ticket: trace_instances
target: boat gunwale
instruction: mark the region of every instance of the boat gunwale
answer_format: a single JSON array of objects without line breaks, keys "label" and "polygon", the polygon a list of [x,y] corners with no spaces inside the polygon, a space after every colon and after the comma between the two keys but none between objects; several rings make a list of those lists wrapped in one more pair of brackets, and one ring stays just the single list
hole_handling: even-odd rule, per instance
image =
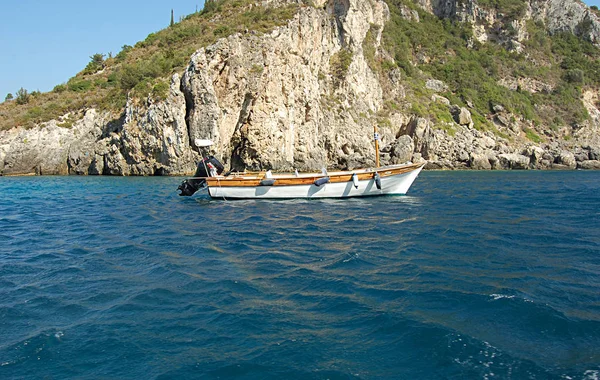
[{"label": "boat gunwale", "polygon": [[313,185],[315,180],[328,177],[330,183],[350,182],[356,173],[359,181],[364,181],[373,180],[377,172],[383,178],[408,173],[424,166],[424,162],[423,163],[409,164],[391,165],[378,168],[359,169],[352,171],[342,171],[323,173],[306,173],[298,175],[285,173],[283,174],[274,174],[268,177],[266,176],[266,172],[261,172],[262,176],[253,175],[249,176],[231,174],[233,176],[202,177],[192,179],[205,179],[209,186],[226,187],[256,187],[261,186],[261,181],[267,179],[272,179],[276,182],[268,186],[306,186]]}]

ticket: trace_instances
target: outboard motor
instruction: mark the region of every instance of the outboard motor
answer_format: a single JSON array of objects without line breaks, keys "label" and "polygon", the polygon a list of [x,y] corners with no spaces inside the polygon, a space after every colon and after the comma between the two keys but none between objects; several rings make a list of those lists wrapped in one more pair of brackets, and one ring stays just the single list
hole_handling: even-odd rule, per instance
[{"label": "outboard motor", "polygon": [[213,156],[208,156],[198,163],[197,169],[193,178],[184,180],[178,188],[180,196],[190,196],[200,189],[206,187],[206,182],[205,178],[221,174],[224,170],[224,166]]}]

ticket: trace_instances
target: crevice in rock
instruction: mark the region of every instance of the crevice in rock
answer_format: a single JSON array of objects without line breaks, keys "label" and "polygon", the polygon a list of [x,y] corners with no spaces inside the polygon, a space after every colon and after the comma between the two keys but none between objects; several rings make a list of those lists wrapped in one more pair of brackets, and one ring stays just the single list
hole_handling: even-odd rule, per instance
[{"label": "crevice in rock", "polygon": [[332,16],[338,33],[339,42],[342,47],[346,47],[347,44],[344,27],[343,23],[350,8],[350,4],[349,0],[333,0],[328,3],[326,9],[330,16]]},{"label": "crevice in rock", "polygon": [[184,78],[182,77],[180,81],[180,90],[184,95],[186,111],[185,117],[185,121],[189,142],[191,149],[199,153],[200,153],[198,149],[195,145],[191,133],[191,123],[190,119],[192,110],[194,105],[193,96],[191,92],[186,90],[184,83]]},{"label": "crevice in rock", "polygon": [[234,170],[243,170],[247,167],[242,157],[247,148],[246,146],[247,142],[246,134],[248,132],[243,130],[243,127],[251,124],[252,107],[256,99],[255,94],[250,93],[246,93],[240,111],[231,142],[233,147],[231,157],[231,168]]},{"label": "crevice in rock", "polygon": [[118,133],[122,131],[125,123],[126,115],[124,111],[119,118],[113,119],[106,124],[102,130],[102,133],[100,137],[98,137],[98,141],[108,137],[113,133]]},{"label": "crevice in rock", "polygon": [[111,175],[110,170],[108,166],[108,159],[107,155],[104,155],[103,158],[103,162],[102,175]]},{"label": "crevice in rock", "polygon": [[[227,68],[228,64],[228,60],[226,60],[223,65],[222,67],[219,71],[219,72],[218,76],[220,77],[223,73],[226,68]],[[215,80],[215,81],[216,82],[218,79]]]},{"label": "crevice in rock", "polygon": [[237,123],[236,122],[235,132],[239,131],[241,127],[245,124],[250,124],[251,122],[252,107],[256,99],[254,94],[250,93],[246,93],[240,111]]}]

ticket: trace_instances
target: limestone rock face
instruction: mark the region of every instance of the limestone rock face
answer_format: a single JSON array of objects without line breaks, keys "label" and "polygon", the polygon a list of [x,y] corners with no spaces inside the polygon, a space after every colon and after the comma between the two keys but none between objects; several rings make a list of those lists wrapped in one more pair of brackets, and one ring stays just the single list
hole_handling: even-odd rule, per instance
[{"label": "limestone rock face", "polygon": [[579,163],[577,167],[581,169],[585,169],[589,170],[591,169],[596,170],[600,170],[600,161],[594,160],[587,160]]},{"label": "limestone rock face", "polygon": [[52,121],[44,125],[29,129],[25,129],[20,127],[0,132],[0,160],[1,164],[0,168],[2,175],[25,174],[52,175],[64,175],[69,173],[69,167],[67,161],[70,151],[71,144],[80,144],[96,135],[102,133],[100,128],[106,119],[106,115],[98,114],[94,109],[87,112],[84,117],[70,128],[60,127],[56,121]]},{"label": "limestone rock face", "polygon": [[18,128],[0,132],[0,175],[22,174],[141,175],[190,174],[194,172],[198,154],[191,149],[185,117],[186,113],[186,103],[183,93],[179,90],[180,80],[179,75],[174,75],[168,97],[163,101],[139,105],[128,102],[124,115],[119,119],[113,119],[114,115],[98,112],[93,109],[88,110],[82,119],[74,123],[71,128],[65,128],[53,121],[29,130]]},{"label": "limestone rock face", "polygon": [[500,154],[498,157],[500,161],[500,164],[503,169],[529,169],[530,158],[526,156],[517,154]]},{"label": "limestone rock face", "polygon": [[479,153],[481,154],[474,153],[471,155],[471,159],[470,164],[471,168],[478,170],[488,170],[492,169],[492,166],[487,154]]},{"label": "limestone rock face", "polygon": [[552,0],[530,0],[531,14],[533,19],[539,19],[545,22],[549,30],[553,32],[562,31],[569,31],[582,36],[596,44],[600,44],[600,20],[584,3],[576,1]]},{"label": "limestone rock face", "polygon": [[443,92],[448,90],[448,87],[443,81],[431,79],[426,82],[426,88],[430,89],[436,92]]},{"label": "limestone rock face", "polygon": [[507,78],[503,78],[497,83],[513,91],[521,90],[533,93],[543,92],[544,93],[551,93],[553,90],[553,86],[549,84],[540,81],[532,78],[513,78],[509,77]]},{"label": "limestone rock face", "polygon": [[[215,151],[221,153],[223,162],[235,169],[245,168],[287,170],[294,168],[302,170],[319,169],[323,166],[347,167],[349,161],[367,164],[373,160],[372,125],[361,120],[359,115],[377,112],[382,103],[382,89],[377,77],[369,68],[362,52],[362,44],[372,24],[383,25],[387,20],[389,11],[383,1],[346,0],[324,2],[325,11],[311,7],[303,8],[290,23],[266,36],[236,34],[194,54],[183,77],[182,86],[189,107],[188,122],[192,141],[196,138],[211,139],[216,142]],[[348,67],[340,69],[334,57],[343,54],[351,57]]]},{"label": "limestone rock face", "polygon": [[470,111],[466,108],[464,107],[452,106],[450,110],[457,124],[462,125],[464,125],[473,126],[473,122],[472,117]]},{"label": "limestone rock face", "polygon": [[382,149],[381,152],[389,154],[389,160],[385,160],[388,162],[381,161],[385,164],[399,164],[411,161],[413,156],[414,150],[414,144],[413,139],[407,135],[403,135]]},{"label": "limestone rock face", "polygon": [[[119,132],[113,133],[97,143],[106,158],[104,169],[112,173],[124,175],[146,175],[183,174],[192,172],[195,167],[194,163],[199,157],[191,149],[185,118],[186,112],[185,98],[179,88],[180,78],[176,73],[172,79],[170,91],[165,101],[155,103],[151,102],[145,106],[138,106],[129,101],[126,109],[124,122]],[[109,147],[108,153],[104,153],[105,147]]]},{"label": "limestone rock face", "polygon": [[561,151],[559,155],[556,160],[556,164],[564,165],[565,166],[571,169],[576,169],[577,165],[575,157],[573,153],[568,151]]},{"label": "limestone rock face", "polygon": [[[528,38],[527,27],[527,20],[542,21],[551,33],[562,31],[570,31],[587,39],[596,45],[600,45],[600,19],[583,3],[578,1],[552,0],[529,0],[525,2],[525,13],[522,18],[514,19],[512,15],[499,14],[497,10],[487,7],[481,7],[476,0],[418,0],[417,2],[424,10],[443,18],[452,18],[472,25],[475,39],[482,43],[492,39],[505,44],[508,49],[520,53],[523,48],[521,43]],[[497,28],[500,21],[505,21],[510,24],[510,28]]]}]

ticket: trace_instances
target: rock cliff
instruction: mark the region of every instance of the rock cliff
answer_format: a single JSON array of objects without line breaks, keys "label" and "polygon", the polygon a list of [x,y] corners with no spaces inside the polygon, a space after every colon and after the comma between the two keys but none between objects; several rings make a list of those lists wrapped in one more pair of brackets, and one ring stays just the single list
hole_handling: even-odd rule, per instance
[{"label": "rock cliff", "polygon": [[182,88],[188,101],[188,122],[191,140],[198,138],[210,138],[216,142],[215,151],[235,169],[318,169],[325,165],[336,166],[349,166],[365,164],[375,154],[370,139],[373,127],[362,115],[375,114],[382,104],[382,91],[376,75],[370,70],[362,53],[362,45],[371,24],[384,25],[388,8],[383,1],[354,1],[315,1],[315,7],[304,7],[288,25],[263,36],[236,34],[194,54],[183,77]]},{"label": "rock cliff", "polygon": [[582,37],[600,46],[600,22],[597,15],[583,3],[579,1],[549,0],[532,0],[524,1],[518,6],[513,5],[502,8],[479,5],[489,3],[473,0],[417,0],[418,6],[442,18],[450,18],[472,25],[476,38],[480,41],[503,39],[507,42],[511,41],[518,44],[528,38],[526,28],[526,21],[531,20],[543,22],[548,32],[553,33],[567,31]]},{"label": "rock cliff", "polygon": [[111,120],[112,115],[108,112],[100,113],[93,109],[88,110],[82,119],[76,122],[70,128],[62,127],[54,120],[31,129],[25,129],[20,127],[0,132],[0,171],[5,175],[29,174],[130,175],[159,175],[182,174],[193,172],[198,155],[191,149],[185,120],[186,108],[184,95],[180,90],[180,80],[178,75],[174,75],[168,97],[165,101],[154,104],[137,105],[132,101],[128,102],[123,116],[119,119]]},{"label": "rock cliff", "polygon": [[[581,96],[591,120],[575,127],[568,140],[552,130],[538,142],[525,137],[532,124],[496,104],[487,116],[497,131],[480,129],[469,106],[458,106],[442,94],[448,91],[448,84],[430,77],[423,86],[432,93],[431,102],[452,115],[450,120],[436,120],[388,105],[387,99],[406,99],[402,71],[392,69],[382,74],[372,67],[373,56],[388,59],[381,35],[390,18],[390,10],[385,0],[314,0],[304,4],[288,23],[262,35],[249,31],[231,35],[195,52],[184,72],[172,76],[168,94],[164,100],[130,98],[121,116],[89,109],[71,128],[60,127],[60,121],[51,121],[30,129],[14,128],[0,132],[0,174],[22,174],[180,175],[192,173],[200,156],[194,139],[214,139],[213,152],[231,169],[317,170],[324,166],[348,169],[372,165],[375,154],[372,141],[373,125],[378,122],[383,140],[382,159],[384,163],[427,160],[429,169],[550,169],[600,169],[600,115],[597,90],[589,89]],[[478,42],[498,41],[519,53],[527,37],[526,20],[541,20],[551,32],[569,30],[596,44],[600,41],[600,25],[597,17],[578,1],[529,1],[523,14],[510,16],[511,33],[498,26],[498,22],[507,16],[500,11],[481,7],[474,1],[419,0],[417,5],[435,15],[470,23]],[[507,77],[500,85],[515,91],[543,92],[552,90],[552,85],[529,79]],[[419,14],[407,6],[402,13],[413,22],[419,22]],[[264,1],[273,6],[291,1]]]}]

